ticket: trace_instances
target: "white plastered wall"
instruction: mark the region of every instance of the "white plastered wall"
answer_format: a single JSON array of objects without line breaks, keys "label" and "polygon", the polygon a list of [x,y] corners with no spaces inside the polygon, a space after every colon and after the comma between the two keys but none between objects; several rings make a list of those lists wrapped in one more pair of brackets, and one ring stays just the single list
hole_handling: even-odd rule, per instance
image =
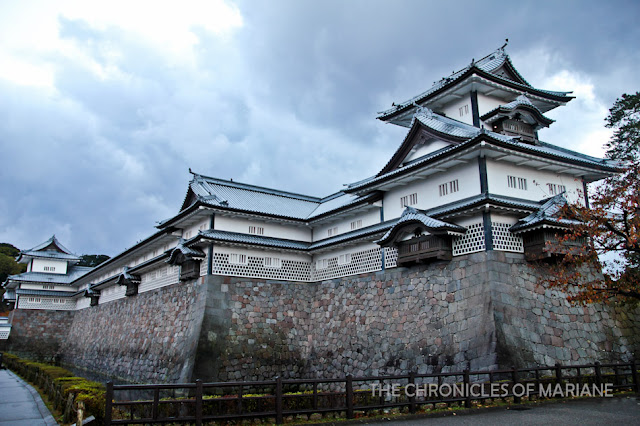
[{"label": "white plastered wall", "polygon": [[[62,285],[58,285],[45,283],[38,284],[30,283],[23,283],[19,285],[21,289],[39,290],[60,291],[74,292],[78,290],[74,287]],[[53,288],[48,287],[53,285]],[[47,286],[47,288],[43,287]]]},{"label": "white plastered wall", "polygon": [[[473,125],[473,118],[471,102],[471,98],[469,94],[467,94],[462,98],[447,105],[441,110],[446,116],[459,121],[463,122],[467,124]],[[464,108],[466,106],[462,116],[460,114],[460,107]]]},{"label": "white plastered wall", "polygon": [[[537,201],[554,196],[549,193],[547,184],[552,183],[565,186],[567,193],[565,196],[570,202],[576,201],[583,202],[583,193],[582,180],[571,175],[559,175],[553,172],[536,169],[524,166],[518,166],[511,163],[503,162],[487,159],[487,170],[488,186],[490,194],[503,195]],[[521,177],[527,179],[527,190],[515,188],[509,188],[508,183],[508,176]]]},{"label": "white plastered wall", "polygon": [[[380,209],[375,207],[366,211],[357,213],[356,215],[351,215],[347,217],[337,219],[334,221],[328,222],[318,225],[313,228],[313,240],[314,242],[322,240],[359,229],[361,228],[352,229],[351,226],[352,222],[362,221],[362,228],[380,223]],[[333,229],[336,227],[338,228],[337,233],[330,236],[328,233],[329,229]]]},{"label": "white plastered wall", "polygon": [[217,215],[215,219],[214,229],[219,230],[249,234],[249,226],[264,227],[264,232],[263,236],[301,241],[311,242],[311,230],[305,227],[283,224],[272,222],[265,222],[257,220],[253,220]]},{"label": "white plastered wall", "polygon": [[505,101],[489,96],[483,95],[485,94],[478,93],[477,98],[478,96],[478,103],[479,117],[494,109],[506,103]]},{"label": "white plastered wall", "polygon": [[423,144],[412,153],[404,159],[403,163],[406,163],[443,148],[450,146],[451,144],[441,140],[437,139],[433,139],[428,141]]},{"label": "white plastered wall", "polygon": [[[468,163],[411,183],[407,185],[394,188],[384,194],[384,219],[388,220],[396,218],[400,216],[404,210],[400,202],[401,197],[414,193],[418,194],[418,203],[412,207],[420,209],[428,209],[476,195],[480,193],[480,182],[478,165],[476,161],[472,161]],[[439,184],[447,183],[458,178],[458,185],[459,191],[443,196],[439,196]]]},{"label": "white plastered wall", "polygon": [[[42,272],[54,274],[67,274],[67,261],[56,260],[50,259],[33,259],[32,266],[32,272]],[[52,271],[50,270],[45,270],[45,267],[52,267],[56,269]]]}]

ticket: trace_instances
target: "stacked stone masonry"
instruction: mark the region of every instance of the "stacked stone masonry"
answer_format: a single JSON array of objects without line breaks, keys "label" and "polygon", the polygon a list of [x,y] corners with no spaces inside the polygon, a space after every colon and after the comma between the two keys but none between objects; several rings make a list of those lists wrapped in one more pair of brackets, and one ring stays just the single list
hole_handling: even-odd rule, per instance
[{"label": "stacked stone masonry", "polygon": [[459,256],[452,261],[398,268],[312,283],[303,283],[211,275],[189,282],[176,284],[76,312],[14,311],[21,318],[10,338],[10,345],[18,345],[37,338],[37,331],[30,321],[48,321],[31,315],[69,315],[65,333],[57,333],[64,362],[112,376],[139,382],[175,382],[197,379],[222,381],[271,379],[277,375],[285,377],[341,377],[348,373],[356,375],[394,374],[415,371],[420,373],[544,364],[628,360],[640,350],[640,309],[627,307],[571,307],[563,295],[537,287],[537,271],[526,262],[523,254],[492,251]]}]

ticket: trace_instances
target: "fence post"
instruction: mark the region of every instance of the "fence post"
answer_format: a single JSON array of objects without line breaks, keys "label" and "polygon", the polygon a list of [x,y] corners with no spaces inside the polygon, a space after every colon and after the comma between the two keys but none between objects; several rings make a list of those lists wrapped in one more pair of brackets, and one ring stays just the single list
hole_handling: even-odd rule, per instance
[{"label": "fence post", "polygon": [[283,424],[283,402],[282,397],[283,393],[282,384],[282,380],[280,376],[276,376],[276,424]]},{"label": "fence post", "polygon": [[416,393],[415,380],[416,373],[412,370],[409,374],[408,383],[412,385],[413,385],[413,391],[411,395],[409,398],[410,405],[409,406],[409,410],[412,414],[416,412],[416,406],[415,397]]},{"label": "fence post", "polygon": [[105,400],[106,398],[105,411],[105,426],[110,426],[112,418],[112,404],[114,391],[113,386],[113,382],[107,382]]},{"label": "fence post", "polygon": [[632,374],[632,378],[634,386],[634,390],[636,393],[640,393],[640,384],[637,372],[637,362],[635,358],[634,358],[631,363]]},{"label": "fence post", "polygon": [[598,361],[596,361],[594,365],[595,374],[596,378],[595,378],[597,387],[600,387],[602,383],[602,379],[600,362]]},{"label": "fence post", "polygon": [[561,365],[560,363],[556,363],[555,366],[556,383],[561,385],[562,379],[562,372]]},{"label": "fence post", "polygon": [[517,367],[513,365],[512,370],[512,377],[513,385],[512,390],[514,401],[514,403],[520,403],[521,401],[521,397],[515,395],[515,387],[519,382]]},{"label": "fence post", "polygon": [[346,396],[347,418],[351,420],[354,416],[353,409],[353,394],[352,375],[348,374],[346,377]]},{"label": "fence post", "polygon": [[203,384],[201,380],[197,378],[196,383],[196,421],[196,426],[202,426],[203,408]]},{"label": "fence post", "polygon": [[465,395],[465,402],[464,404],[465,408],[471,408],[470,382],[470,376],[469,369],[465,369],[463,372],[464,389]]},{"label": "fence post", "polygon": [[158,419],[159,413],[159,405],[160,393],[160,389],[161,388],[157,387],[154,390],[154,399],[152,409],[152,419],[154,420]]}]

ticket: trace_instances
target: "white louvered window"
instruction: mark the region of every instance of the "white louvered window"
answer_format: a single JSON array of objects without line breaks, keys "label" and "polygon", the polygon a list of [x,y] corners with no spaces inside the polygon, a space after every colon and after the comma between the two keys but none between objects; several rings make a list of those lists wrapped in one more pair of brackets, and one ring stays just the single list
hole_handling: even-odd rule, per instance
[{"label": "white louvered window", "polygon": [[512,176],[508,176],[508,187],[511,188],[523,190],[527,190],[527,181],[525,178]]},{"label": "white louvered window", "polygon": [[264,235],[264,227],[254,226],[249,226],[249,234],[262,235]]},{"label": "white louvered window", "polygon": [[328,266],[328,259],[321,259],[316,261],[316,269],[319,270],[326,269]]},{"label": "white louvered window", "polygon": [[29,297],[28,300],[31,303],[41,303],[41,299],[39,298]]},{"label": "white louvered window", "polygon": [[400,198],[401,207],[409,206],[417,204],[418,200],[417,193],[414,193],[407,195]]},{"label": "white louvered window", "polygon": [[52,303],[55,304],[64,304],[67,302],[63,299],[54,298],[53,300],[52,298]]},{"label": "white louvered window", "polygon": [[343,265],[351,263],[351,261],[352,257],[350,253],[346,253],[348,254],[343,254],[339,255],[338,260],[338,265]]},{"label": "white louvered window", "polygon": [[445,196],[451,193],[458,192],[459,190],[459,186],[458,179],[456,179],[449,182],[445,183],[439,185],[439,196]]},{"label": "white louvered window", "polygon": [[44,285],[42,286],[44,290],[51,290],[55,289],[55,285]]},{"label": "white louvered window", "polygon": [[44,266],[43,269],[44,271],[49,272],[54,272],[55,270],[55,266]]},{"label": "white louvered window", "polygon": [[351,221],[351,230],[355,230],[361,228],[362,226],[362,220]]},{"label": "white louvered window", "polygon": [[460,117],[464,117],[463,116],[468,114],[469,112],[469,106],[468,104],[461,107],[459,107],[459,111]]},{"label": "white louvered window", "polygon": [[282,266],[282,261],[280,258],[272,257],[265,257],[264,260],[264,266],[267,268],[281,268]]},{"label": "white louvered window", "polygon": [[246,254],[243,254],[233,253],[229,255],[229,263],[239,265],[246,265],[247,263],[247,258]]},{"label": "white louvered window", "polygon": [[331,227],[333,228],[329,228],[327,232],[329,237],[334,236],[338,234],[338,227]]},{"label": "white louvered window", "polygon": [[550,195],[556,195],[566,191],[566,189],[565,185],[556,184],[550,183],[547,184]]}]

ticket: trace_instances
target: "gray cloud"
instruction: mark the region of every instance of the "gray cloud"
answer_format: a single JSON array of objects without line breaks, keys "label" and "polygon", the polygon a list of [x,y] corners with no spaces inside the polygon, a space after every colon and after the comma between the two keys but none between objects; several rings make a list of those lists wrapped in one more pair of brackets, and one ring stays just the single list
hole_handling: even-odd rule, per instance
[{"label": "gray cloud", "polygon": [[575,148],[582,147],[578,139],[596,130],[604,116],[594,119],[622,93],[638,90],[638,7],[635,2],[453,2],[395,1],[253,2],[239,2],[245,26],[224,37],[195,26],[196,46],[179,59],[144,38],[117,26],[97,27],[84,20],[58,17],[59,35],[85,59],[58,51],[30,52],[53,66],[55,90],[47,90],[0,81],[0,157],[4,159],[0,197],[0,239],[24,248],[37,244],[55,232],[71,248],[79,252],[104,252],[112,255],[152,232],[154,223],[177,212],[189,179],[188,168],[210,175],[316,195],[327,195],[343,185],[377,172],[400,143],[407,130],[377,122],[376,113],[425,89],[434,81],[499,47],[507,36],[511,41],[509,50],[518,67],[534,86],[549,82],[558,70],[568,70],[573,80],[593,86],[593,99],[572,101],[548,132],[551,141]]}]

